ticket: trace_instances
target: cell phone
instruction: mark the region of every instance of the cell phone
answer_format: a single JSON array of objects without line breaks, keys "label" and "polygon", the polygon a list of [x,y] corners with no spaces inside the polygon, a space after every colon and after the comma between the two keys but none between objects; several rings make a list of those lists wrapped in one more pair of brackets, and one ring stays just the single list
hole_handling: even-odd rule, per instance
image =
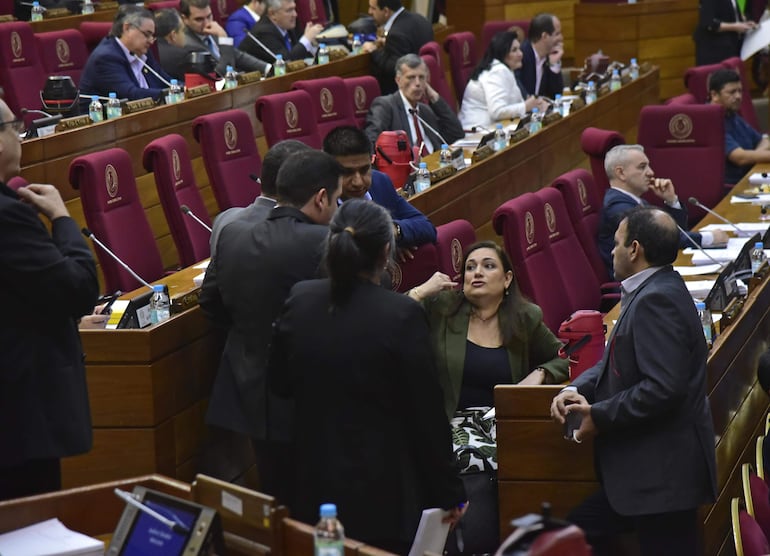
[{"label": "cell phone", "polygon": [[[111,307],[114,302],[122,295],[122,291],[118,290],[110,297],[107,303],[100,312],[101,315],[107,315],[111,314]],[[101,300],[104,301],[105,297]]]},{"label": "cell phone", "polygon": [[575,435],[576,431],[581,427],[583,415],[577,412],[571,412],[566,415],[565,419],[564,428],[564,437],[566,440],[575,441]]}]

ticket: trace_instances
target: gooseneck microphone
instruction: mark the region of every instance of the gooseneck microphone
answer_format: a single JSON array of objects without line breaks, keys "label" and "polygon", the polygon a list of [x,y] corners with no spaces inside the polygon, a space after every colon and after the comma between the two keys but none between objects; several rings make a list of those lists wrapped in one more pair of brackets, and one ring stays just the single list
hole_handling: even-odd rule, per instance
[{"label": "gooseneck microphone", "polygon": [[177,519],[170,519],[162,515],[145,504],[136,499],[133,494],[115,488],[114,493],[120,498],[130,505],[136,508],[142,512],[152,517],[173,531],[180,534],[186,534],[190,532],[190,529],[183,523]]},{"label": "gooseneck microphone", "polygon": [[112,251],[97,238],[95,236],[89,229],[85,227],[81,229],[81,233],[85,236],[90,239],[121,266],[138,281],[143,285],[151,289],[154,287],[135,272],[122,260]]},{"label": "gooseneck microphone", "polygon": [[29,114],[38,114],[48,118],[52,118],[55,117],[54,115],[39,109],[33,109],[21,108],[19,113],[23,116]]},{"label": "gooseneck microphone", "polygon": [[172,87],[171,83],[167,80],[158,72],[143,60],[137,54],[132,52],[131,54],[142,64],[144,68],[148,70],[153,74],[161,81],[169,87]]},{"label": "gooseneck microphone", "polygon": [[207,230],[211,234],[212,230],[209,226],[193,213],[193,211],[186,205],[181,205],[180,208],[183,213],[189,216],[201,226]]},{"label": "gooseneck microphone", "polygon": [[754,234],[752,234],[739,228],[736,224],[699,202],[697,198],[693,197],[689,197],[688,202],[698,207],[734,228],[739,235],[739,236],[746,237]]},{"label": "gooseneck microphone", "polygon": [[480,131],[486,133],[490,133],[494,130],[491,130],[483,126],[478,125],[476,126],[472,126],[470,129],[471,132],[475,133]]},{"label": "gooseneck microphone", "polygon": [[[420,116],[418,109],[410,108],[409,111],[410,114],[416,116],[419,121],[426,127],[441,139],[442,143],[449,144],[445,138],[444,138],[440,132],[433,127]],[[436,150],[436,146],[434,144],[434,150]]]},{"label": "gooseneck microphone", "polygon": [[705,255],[712,263],[716,264],[722,269],[725,264],[718,261],[714,258],[693,239],[684,229],[677,224],[677,227],[679,230],[695,248]]},{"label": "gooseneck microphone", "polygon": [[[255,42],[259,46],[268,54],[272,57],[274,61],[277,60],[276,54],[271,50],[261,41],[254,35],[250,31],[246,31],[247,36]],[[284,60],[287,62],[289,60]]]},{"label": "gooseneck microphone", "polygon": [[258,184],[262,185],[261,184],[261,178],[255,174],[250,172],[249,177],[251,179]]}]

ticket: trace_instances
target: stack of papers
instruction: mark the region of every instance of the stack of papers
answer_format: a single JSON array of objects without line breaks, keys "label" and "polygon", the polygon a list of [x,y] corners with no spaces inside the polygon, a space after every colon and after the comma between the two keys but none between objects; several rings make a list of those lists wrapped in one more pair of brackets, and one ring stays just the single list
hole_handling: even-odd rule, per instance
[{"label": "stack of papers", "polygon": [[103,556],[105,548],[103,541],[73,531],[64,526],[59,520],[55,518],[0,535],[0,554],[7,556]]},{"label": "stack of papers", "polygon": [[[726,249],[705,249],[706,253],[692,248],[687,248],[683,250],[683,254],[692,254],[692,264],[697,266],[702,265],[711,264],[715,261],[722,263],[733,261],[740,253],[743,246],[750,238],[729,238]],[[770,257],[770,250],[766,249],[765,252]]]},{"label": "stack of papers", "polygon": [[449,512],[439,508],[432,508],[423,510],[420,522],[410,551],[408,556],[422,556],[427,552],[438,554],[443,554],[449,530],[449,523],[443,523],[442,520]]},{"label": "stack of papers", "polygon": [[[763,234],[770,226],[770,222],[738,222],[740,223],[735,223],[737,228],[741,230],[740,237],[749,237],[757,233]],[[710,224],[699,229],[698,231],[711,231],[720,230],[722,231],[736,233],[736,229],[728,224]]]}]

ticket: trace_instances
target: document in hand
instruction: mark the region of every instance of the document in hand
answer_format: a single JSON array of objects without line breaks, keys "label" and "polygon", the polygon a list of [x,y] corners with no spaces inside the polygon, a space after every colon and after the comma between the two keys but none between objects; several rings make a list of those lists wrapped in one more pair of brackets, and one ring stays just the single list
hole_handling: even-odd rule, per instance
[{"label": "document in hand", "polygon": [[442,523],[443,518],[448,515],[448,511],[438,508],[431,508],[423,510],[421,518],[409,556],[422,556],[427,552],[438,554],[442,554],[445,546],[449,530],[449,523]]},{"label": "document in hand", "polygon": [[0,535],[0,554],[6,555],[25,556],[103,556],[105,547],[103,541],[88,536],[71,530],[65,527],[58,519],[54,518]]}]

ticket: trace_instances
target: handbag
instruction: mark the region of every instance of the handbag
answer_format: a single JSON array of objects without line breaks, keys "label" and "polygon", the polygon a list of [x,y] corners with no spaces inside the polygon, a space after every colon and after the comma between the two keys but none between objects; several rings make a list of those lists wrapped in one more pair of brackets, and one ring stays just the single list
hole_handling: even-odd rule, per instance
[{"label": "handbag", "polygon": [[411,161],[415,159],[405,131],[401,130],[394,131],[384,131],[380,133],[375,144],[374,165],[376,169],[388,175],[396,189],[400,189],[405,186],[412,171]]},{"label": "handbag", "polygon": [[[460,473],[475,472],[482,470],[484,466],[484,461],[490,465],[493,470],[497,471],[496,420],[492,418],[485,418],[491,407],[479,407],[456,411],[450,422],[453,450],[455,452]],[[463,447],[471,447],[477,449],[474,451],[466,450],[460,453],[457,452]]]}]

